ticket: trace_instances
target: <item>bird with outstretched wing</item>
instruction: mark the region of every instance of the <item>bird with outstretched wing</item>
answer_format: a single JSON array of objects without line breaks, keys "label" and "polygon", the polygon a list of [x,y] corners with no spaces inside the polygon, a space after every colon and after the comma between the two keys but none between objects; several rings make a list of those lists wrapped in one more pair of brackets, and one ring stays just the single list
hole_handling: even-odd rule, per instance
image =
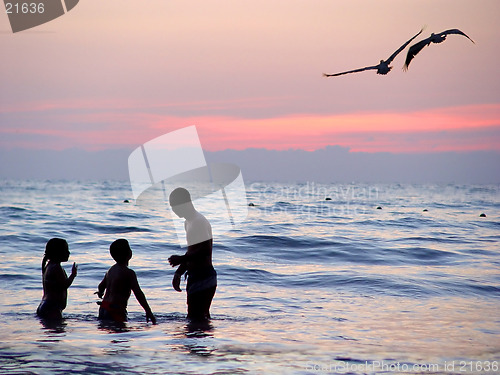
[{"label": "bird with outstretched wing", "polygon": [[470,41],[474,43],[472,39],[459,29],[449,29],[437,34],[432,33],[429,37],[418,42],[410,47],[407,54],[405,63],[402,70],[408,70],[409,65],[413,58],[425,47],[433,43],[437,43],[435,44],[441,43],[446,39],[447,35],[451,34],[455,34],[460,35],[467,37]]},{"label": "bird with outstretched wing", "polygon": [[332,74],[323,74],[324,77],[329,77],[338,76],[346,74],[359,72],[367,70],[377,70],[377,74],[385,75],[391,71],[392,67],[389,66],[397,55],[406,48],[407,45],[413,41],[416,37],[422,33],[423,27],[419,32],[406,42],[398,49],[386,60],[380,60],[380,63],[376,65],[348,71]]}]

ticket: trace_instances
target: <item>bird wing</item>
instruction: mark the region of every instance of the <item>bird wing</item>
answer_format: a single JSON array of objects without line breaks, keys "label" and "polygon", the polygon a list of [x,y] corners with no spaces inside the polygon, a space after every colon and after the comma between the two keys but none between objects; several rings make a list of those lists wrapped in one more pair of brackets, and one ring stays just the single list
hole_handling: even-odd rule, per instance
[{"label": "bird wing", "polygon": [[396,56],[414,39],[423,32],[423,27],[420,31],[405,43],[389,57],[386,61],[387,65],[389,65]]},{"label": "bird wing", "polygon": [[411,46],[408,50],[404,66],[403,65],[403,70],[407,70],[411,61],[424,47],[430,43],[430,39],[431,37],[424,39]]},{"label": "bird wing", "polygon": [[471,42],[475,43],[472,39],[463,32],[461,30],[457,29],[449,29],[451,30],[447,30],[440,33],[439,35],[443,35],[454,34],[462,35],[468,38]]},{"label": "bird wing", "polygon": [[325,77],[329,77],[338,76],[346,74],[359,72],[367,70],[378,69],[378,65],[374,66],[371,66],[353,70],[343,72],[332,74],[327,74],[323,73],[324,78]]}]

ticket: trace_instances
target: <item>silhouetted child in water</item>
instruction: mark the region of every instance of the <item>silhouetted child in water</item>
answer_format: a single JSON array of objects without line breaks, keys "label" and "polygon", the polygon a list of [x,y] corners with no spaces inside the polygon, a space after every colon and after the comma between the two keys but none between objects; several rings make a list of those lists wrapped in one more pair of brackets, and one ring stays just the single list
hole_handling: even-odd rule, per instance
[{"label": "silhouetted child in water", "polygon": [[104,299],[100,302],[99,315],[99,319],[119,322],[123,322],[127,321],[127,304],[132,290],[136,298],[145,311],[147,322],[151,319],[152,323],[156,325],[156,320],[140,287],[135,273],[132,269],[128,268],[129,261],[132,257],[132,251],[126,239],[118,239],[111,244],[110,249],[110,254],[117,263],[110,267],[100,284],[96,293],[99,297]]},{"label": "silhouetted child in water", "polygon": [[47,242],[44,256],[42,262],[43,297],[41,302],[37,309],[37,315],[42,318],[47,319],[62,319],[62,311],[66,308],[67,302],[67,290],[72,283],[77,274],[77,264],[73,263],[71,275],[68,277],[64,269],[62,268],[61,263],[68,261],[70,254],[68,244],[64,239],[58,238],[52,238]]}]

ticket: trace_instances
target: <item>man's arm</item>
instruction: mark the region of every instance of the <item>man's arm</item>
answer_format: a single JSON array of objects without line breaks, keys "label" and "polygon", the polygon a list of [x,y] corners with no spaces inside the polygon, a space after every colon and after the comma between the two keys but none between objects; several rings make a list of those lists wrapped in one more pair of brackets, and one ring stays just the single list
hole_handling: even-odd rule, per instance
[{"label": "man's arm", "polygon": [[169,263],[174,267],[182,263],[186,263],[195,259],[198,257],[203,256],[207,249],[211,249],[212,245],[213,239],[211,239],[192,245],[188,246],[188,248],[185,254],[181,256],[179,255],[173,255],[168,258]]},{"label": "man's arm", "polygon": [[183,291],[180,288],[181,276],[186,272],[187,268],[187,264],[182,262],[176,271],[173,278],[172,283],[173,288],[177,291],[179,292]]}]

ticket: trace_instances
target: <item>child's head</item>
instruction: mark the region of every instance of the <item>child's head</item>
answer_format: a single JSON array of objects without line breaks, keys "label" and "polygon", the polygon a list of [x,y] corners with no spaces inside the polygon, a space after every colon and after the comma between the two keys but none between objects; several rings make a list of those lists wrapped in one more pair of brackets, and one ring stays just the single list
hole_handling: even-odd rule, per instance
[{"label": "child's head", "polygon": [[123,264],[128,262],[132,257],[132,251],[128,242],[126,239],[118,239],[113,242],[110,246],[110,253],[114,260],[118,263]]},{"label": "child's head", "polygon": [[52,261],[59,262],[66,262],[69,258],[70,253],[68,244],[65,239],[57,238],[52,238],[47,242],[45,252],[45,258],[46,258]]}]

